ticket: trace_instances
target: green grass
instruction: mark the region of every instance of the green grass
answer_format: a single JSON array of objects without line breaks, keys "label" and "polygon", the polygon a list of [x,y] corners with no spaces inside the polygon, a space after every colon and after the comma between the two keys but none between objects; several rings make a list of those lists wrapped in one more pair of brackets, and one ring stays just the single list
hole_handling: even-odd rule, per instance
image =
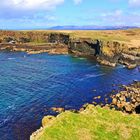
[{"label": "green grass", "polygon": [[57,117],[44,128],[43,129],[41,133],[37,135],[37,137],[33,140],[136,140],[140,139],[140,116],[136,115],[126,115],[121,112],[119,112],[111,110],[103,109],[99,107],[94,107],[90,104],[85,111],[80,113],[73,113],[69,111],[67,111],[61,114]]}]

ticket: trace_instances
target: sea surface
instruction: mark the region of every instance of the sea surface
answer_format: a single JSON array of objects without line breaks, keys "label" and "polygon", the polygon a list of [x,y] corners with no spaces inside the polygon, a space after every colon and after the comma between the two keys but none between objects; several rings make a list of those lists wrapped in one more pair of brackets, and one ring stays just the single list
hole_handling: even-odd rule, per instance
[{"label": "sea surface", "polygon": [[54,114],[54,112],[50,111],[50,107],[63,107],[66,109],[79,109],[83,104],[92,102],[94,97],[99,96],[99,94],[102,98],[96,101],[99,103],[104,102],[104,96],[109,96],[108,94],[114,91],[119,90],[121,84],[129,84],[133,82],[133,80],[140,80],[140,72],[138,68],[131,70],[127,69],[121,65],[115,68],[108,67],[104,66],[100,66],[95,60],[90,60],[83,58],[79,58],[73,57],[69,55],[49,55],[46,53],[43,54],[29,55],[25,53],[15,52],[0,52],[0,140],[28,140],[31,133],[40,127],[42,117],[49,114]]}]

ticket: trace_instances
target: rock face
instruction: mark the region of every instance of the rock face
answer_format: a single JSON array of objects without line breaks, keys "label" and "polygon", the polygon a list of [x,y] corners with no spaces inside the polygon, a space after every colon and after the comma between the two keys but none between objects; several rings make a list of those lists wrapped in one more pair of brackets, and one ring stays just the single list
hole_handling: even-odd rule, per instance
[{"label": "rock face", "polygon": [[125,44],[117,42],[102,42],[100,54],[97,58],[98,62],[102,64],[115,67],[118,64],[122,64],[126,66],[127,68],[132,69],[130,68],[134,68],[139,65],[140,65],[140,58],[139,51],[140,53],[140,48],[134,48],[133,51],[126,45],[128,44]]},{"label": "rock face", "polygon": [[140,48],[130,48],[132,49],[125,50],[123,51],[119,60],[119,63],[127,65],[129,69],[136,67],[138,65],[140,65]]},{"label": "rock face", "polygon": [[113,67],[117,65],[118,62],[122,52],[123,44],[121,44],[118,42],[107,41],[106,43],[106,41],[102,41],[100,54],[97,59],[99,63],[106,65],[113,66]]},{"label": "rock face", "polygon": [[68,45],[69,41],[69,35],[63,34],[59,33],[61,34],[52,33],[48,35],[48,42],[51,43],[59,43]]},{"label": "rock face", "polygon": [[129,49],[129,48],[126,44],[115,41],[107,41],[97,40],[93,40],[89,38],[83,38],[79,39],[76,39],[70,40],[69,45],[69,52],[77,56],[85,56],[96,57],[98,62],[101,64],[115,67],[118,63],[126,65],[129,69],[134,68],[138,65],[140,65],[140,48],[133,48]]},{"label": "rock face", "polygon": [[100,54],[100,50],[101,44],[100,46],[100,41],[96,40],[92,40],[89,38],[90,39],[82,38],[77,40],[76,39],[70,40],[69,45],[69,52],[75,55],[80,56],[96,56]]}]

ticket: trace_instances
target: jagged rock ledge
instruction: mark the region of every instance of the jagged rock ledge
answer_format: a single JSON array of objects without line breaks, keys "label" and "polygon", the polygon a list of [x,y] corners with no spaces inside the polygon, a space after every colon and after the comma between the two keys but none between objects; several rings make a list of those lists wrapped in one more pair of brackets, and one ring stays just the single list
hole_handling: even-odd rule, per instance
[{"label": "jagged rock ledge", "polygon": [[112,103],[105,106],[107,107],[114,108],[123,112],[128,113],[135,113],[140,114],[140,81],[136,81],[138,82],[135,82],[132,84],[128,86],[124,86],[124,90],[119,93],[115,95],[113,95],[111,96],[112,100]]},{"label": "jagged rock ledge", "polygon": [[42,53],[57,54],[68,54],[68,50],[66,45],[64,44],[59,44],[55,43],[51,44],[52,43],[48,43],[45,45],[34,45],[18,44],[0,44],[0,48],[1,52],[3,50],[17,52],[17,51],[22,52],[27,52],[29,54],[37,54]]}]

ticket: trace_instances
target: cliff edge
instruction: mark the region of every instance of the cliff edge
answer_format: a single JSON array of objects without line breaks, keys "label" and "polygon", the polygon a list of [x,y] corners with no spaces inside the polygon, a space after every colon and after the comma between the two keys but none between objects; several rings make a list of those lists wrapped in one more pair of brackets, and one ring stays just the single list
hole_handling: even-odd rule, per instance
[{"label": "cliff edge", "polygon": [[69,111],[62,113],[56,117],[47,116],[43,118],[42,123],[42,127],[31,135],[30,140],[82,140],[90,140],[97,139],[95,140],[106,139],[114,139],[122,140],[120,139],[126,140],[130,140],[139,139],[140,125],[140,116],[136,115],[137,114],[130,115],[124,114],[121,112],[105,109],[91,105],[88,105],[85,110],[78,113],[74,113]]},{"label": "cliff edge", "polygon": [[126,66],[131,69],[131,68],[135,68],[136,66],[140,65],[140,29],[135,29],[131,30],[127,30],[109,31],[25,31],[14,31],[0,31],[0,50],[17,51],[24,51],[30,54],[44,53],[45,52],[52,54],[72,54],[78,56],[90,57],[93,59],[97,59],[97,61],[101,64],[115,67],[118,64],[122,64]]}]

